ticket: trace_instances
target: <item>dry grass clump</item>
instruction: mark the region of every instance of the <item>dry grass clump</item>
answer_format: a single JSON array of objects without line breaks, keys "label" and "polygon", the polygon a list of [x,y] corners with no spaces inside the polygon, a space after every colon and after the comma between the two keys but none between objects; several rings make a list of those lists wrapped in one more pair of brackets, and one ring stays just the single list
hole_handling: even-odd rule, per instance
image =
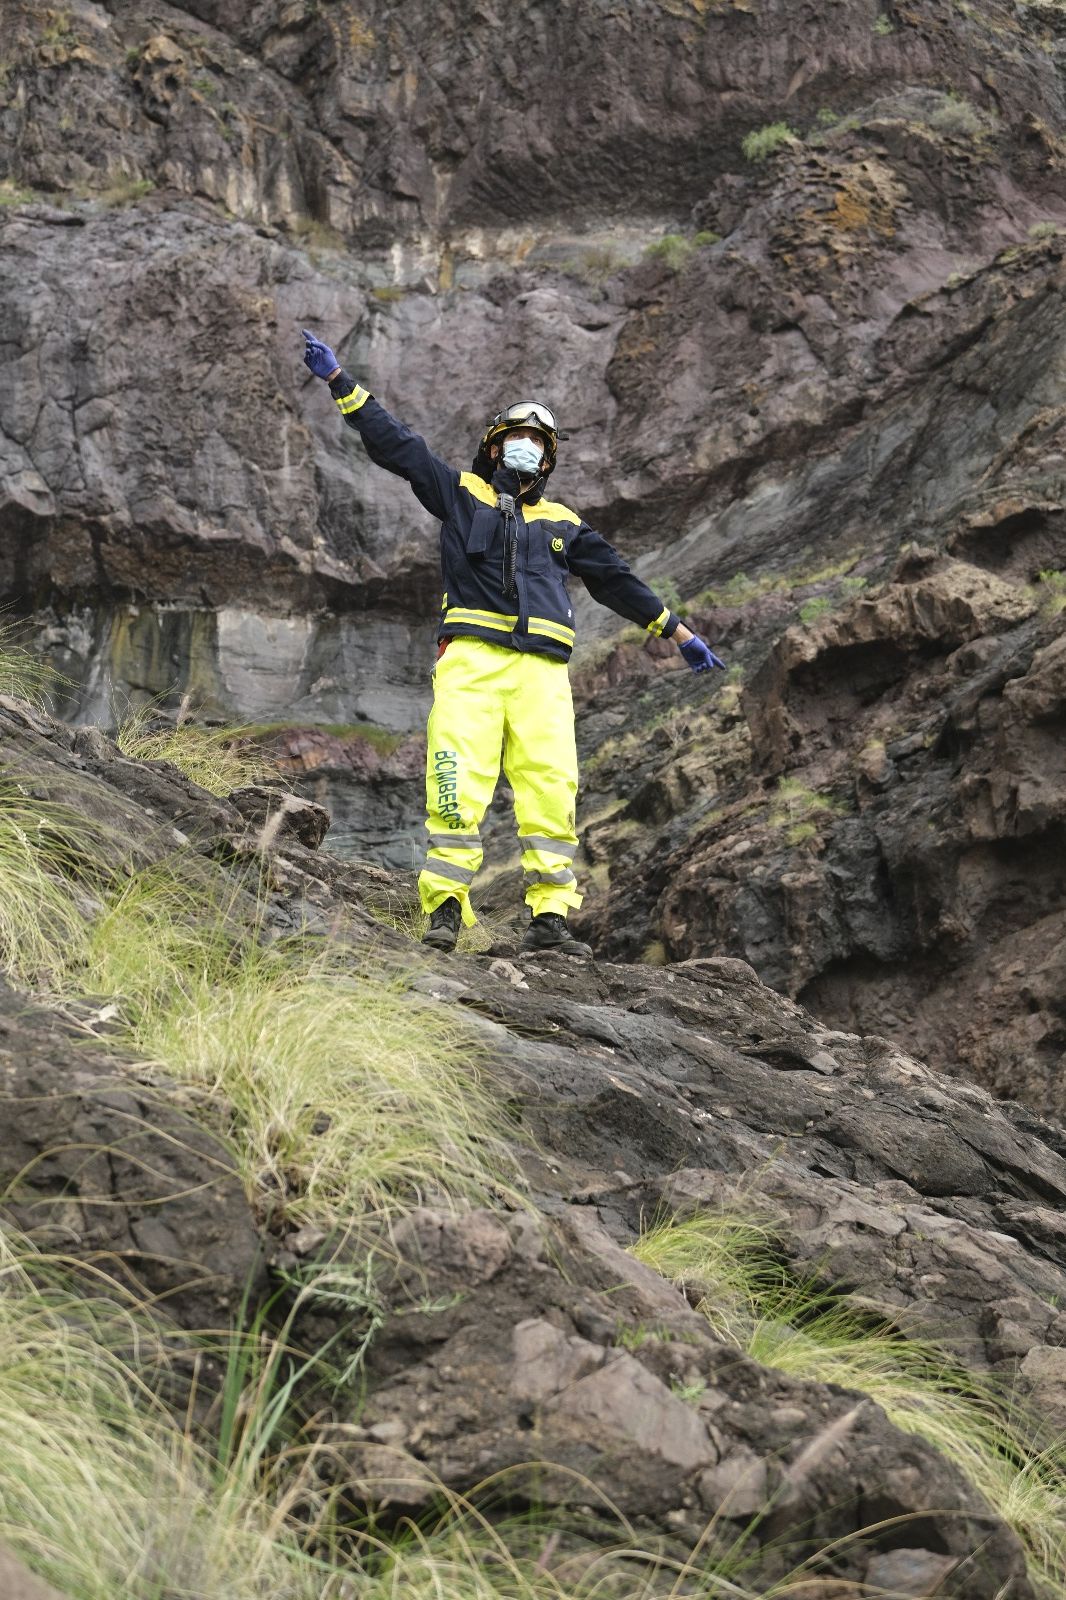
[{"label": "dry grass clump", "polygon": [[20,985],[50,987],[64,970],[84,956],[87,938],[87,916],[97,903],[84,885],[83,868],[93,858],[95,835],[77,816],[26,795],[9,779],[0,777],[0,968]]},{"label": "dry grass clump", "polygon": [[264,1208],[329,1227],[347,1226],[367,1212],[389,1212],[421,1196],[489,1198],[513,1175],[495,1099],[481,1072],[472,1034],[455,1011],[416,995],[405,972],[374,966],[341,938],[274,935],[255,883],[210,876],[198,858],[151,870],[131,871],[108,839],[53,805],[22,796],[10,785],[0,797],[0,965],[15,981],[76,1002],[88,997],[111,1002],[108,1045],[136,1056],[143,1071],[191,1090],[199,1118],[227,1141],[248,1187]]},{"label": "dry grass clump", "polygon": [[466,1031],[451,1011],[412,994],[404,975],[362,969],[351,951],[328,941],[296,937],[268,942],[258,927],[236,931],[226,908],[206,909],[175,879],[140,877],[114,899],[92,930],[84,983],[91,992],[115,998],[129,1047],[167,1078],[202,1092],[202,1111],[233,1147],[249,1188],[271,1197],[294,1219],[340,1224],[369,1210],[386,1211],[425,1194],[487,1197],[508,1171],[499,1120]]},{"label": "dry grass clump", "polygon": [[0,695],[22,701],[39,710],[47,710],[51,703],[51,692],[68,681],[40,656],[28,648],[24,642],[25,628],[16,622],[2,622],[0,626]]},{"label": "dry grass clump", "polygon": [[879,1404],[894,1425],[934,1446],[958,1467],[1025,1544],[1032,1577],[1043,1594],[1066,1594],[1066,1449],[1042,1450],[1032,1443],[1038,1428],[984,1381],[931,1342],[906,1338],[888,1322],[873,1326],[842,1298],[815,1285],[793,1281],[773,1256],[770,1231],[746,1215],[721,1212],[661,1221],[644,1233],[631,1253],[682,1287],[716,1332],[761,1364],[805,1381],[832,1384],[864,1393]]},{"label": "dry grass clump", "polygon": [[186,1600],[261,1600],[265,1594],[310,1600],[343,1592],[324,1583],[320,1566],[300,1551],[289,1531],[278,1526],[274,1508],[245,1486],[218,1485],[205,1450],[179,1429],[117,1347],[138,1348],[145,1330],[131,1313],[63,1290],[43,1288],[32,1255],[12,1237],[0,1233],[0,1541],[72,1600]]},{"label": "dry grass clump", "polygon": [[157,705],[151,703],[130,713],[121,721],[115,736],[120,750],[131,759],[146,761],[168,761],[199,787],[222,798],[237,788],[266,780],[279,781],[276,767],[256,745],[242,742],[242,730],[238,728],[206,728],[187,720],[184,706],[174,726],[160,724]]}]

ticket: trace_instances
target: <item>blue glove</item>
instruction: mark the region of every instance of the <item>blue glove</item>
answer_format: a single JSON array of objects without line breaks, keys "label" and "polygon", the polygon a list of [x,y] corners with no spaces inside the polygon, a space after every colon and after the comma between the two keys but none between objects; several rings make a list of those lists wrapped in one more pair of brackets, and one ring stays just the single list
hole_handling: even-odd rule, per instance
[{"label": "blue glove", "polygon": [[695,634],[691,639],[679,646],[680,652],[693,672],[698,674],[716,668],[725,670],[725,663],[715,655],[702,638]]},{"label": "blue glove", "polygon": [[303,362],[315,376],[327,380],[341,366],[332,349],[326,344],[319,340],[307,329],[302,330],[306,343]]}]

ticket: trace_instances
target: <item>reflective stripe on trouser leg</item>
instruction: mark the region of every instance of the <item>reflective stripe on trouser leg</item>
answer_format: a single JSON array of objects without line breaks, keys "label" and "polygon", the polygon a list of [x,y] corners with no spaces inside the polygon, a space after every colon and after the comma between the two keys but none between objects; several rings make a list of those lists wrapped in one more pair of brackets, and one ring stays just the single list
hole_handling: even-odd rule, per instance
[{"label": "reflective stripe on trouser leg", "polygon": [[469,887],[483,859],[478,827],[493,794],[499,774],[504,722],[501,670],[514,652],[475,639],[454,639],[437,664],[434,676],[434,699],[427,730],[427,856],[418,881],[422,908],[429,913],[451,896],[459,899],[464,923],[470,927],[476,920],[469,901]]},{"label": "reflective stripe on trouser leg", "polygon": [[574,824],[578,776],[572,697],[566,664],[547,657],[524,653],[506,702],[504,766],[512,790],[527,886],[524,898],[535,916],[549,911],[565,914],[582,903],[572,863],[578,842]]}]

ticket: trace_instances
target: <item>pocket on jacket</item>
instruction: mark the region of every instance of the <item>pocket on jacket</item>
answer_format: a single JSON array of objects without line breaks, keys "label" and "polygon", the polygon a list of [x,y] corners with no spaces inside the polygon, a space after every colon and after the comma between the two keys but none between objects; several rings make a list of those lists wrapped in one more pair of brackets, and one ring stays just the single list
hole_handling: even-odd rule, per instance
[{"label": "pocket on jacket", "polygon": [[549,547],[550,533],[541,523],[527,524],[527,569],[531,574],[542,575],[552,572],[554,565]]},{"label": "pocket on jacket", "polygon": [[500,513],[496,507],[479,506],[474,513],[465,541],[466,554],[473,556],[484,555],[490,552],[497,544],[500,519]]}]

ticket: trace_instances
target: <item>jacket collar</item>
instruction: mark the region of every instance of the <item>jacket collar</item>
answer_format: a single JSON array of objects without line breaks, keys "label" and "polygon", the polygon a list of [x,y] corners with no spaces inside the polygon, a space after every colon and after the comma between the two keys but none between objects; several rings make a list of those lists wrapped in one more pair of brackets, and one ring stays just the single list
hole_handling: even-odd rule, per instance
[{"label": "jacket collar", "polygon": [[500,466],[495,471],[491,480],[491,487],[498,493],[508,493],[525,505],[533,505],[542,498],[546,479],[539,475],[524,491],[518,473],[512,469]]}]

